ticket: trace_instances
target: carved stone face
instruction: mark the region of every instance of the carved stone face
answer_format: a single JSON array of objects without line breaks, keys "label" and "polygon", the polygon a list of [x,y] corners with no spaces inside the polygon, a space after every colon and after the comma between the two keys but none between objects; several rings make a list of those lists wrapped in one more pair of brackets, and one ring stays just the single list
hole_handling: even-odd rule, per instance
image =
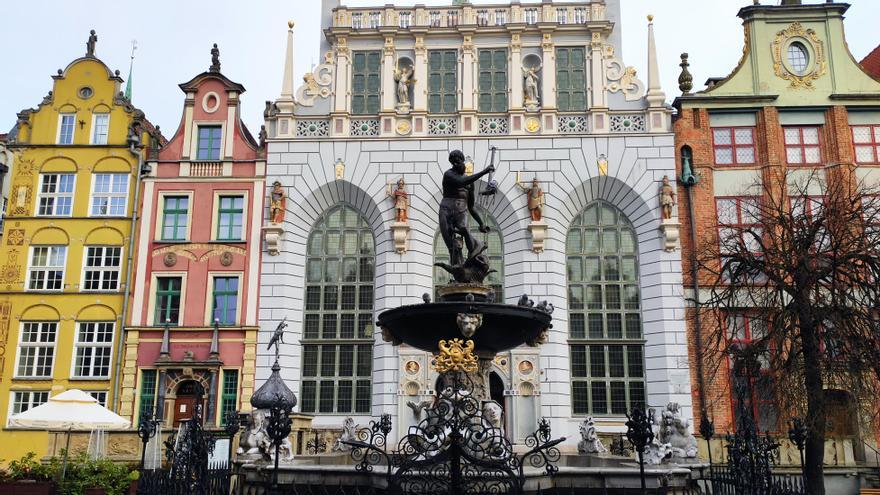
[{"label": "carved stone face", "polygon": [[456,317],[456,321],[462,335],[466,338],[471,338],[476,332],[482,324],[483,315],[479,314],[473,314],[459,313]]}]

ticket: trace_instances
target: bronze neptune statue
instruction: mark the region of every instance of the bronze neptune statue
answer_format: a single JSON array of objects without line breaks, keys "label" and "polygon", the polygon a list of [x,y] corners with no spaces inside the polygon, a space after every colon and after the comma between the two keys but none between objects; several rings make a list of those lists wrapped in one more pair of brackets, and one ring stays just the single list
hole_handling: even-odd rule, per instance
[{"label": "bronze neptune statue", "polygon": [[[474,183],[484,176],[495,171],[492,163],[482,171],[469,176],[465,174],[465,156],[460,150],[453,150],[448,157],[452,167],[444,173],[442,185],[443,195],[439,210],[439,228],[450,257],[450,264],[438,263],[436,265],[448,271],[457,283],[481,283],[491,271],[488,258],[484,253],[487,247],[483,242],[473,237],[468,230],[468,215],[473,216],[477,222],[481,232],[488,232],[488,228],[474,208]],[[468,255],[466,260],[463,254],[463,247],[467,247]]]}]

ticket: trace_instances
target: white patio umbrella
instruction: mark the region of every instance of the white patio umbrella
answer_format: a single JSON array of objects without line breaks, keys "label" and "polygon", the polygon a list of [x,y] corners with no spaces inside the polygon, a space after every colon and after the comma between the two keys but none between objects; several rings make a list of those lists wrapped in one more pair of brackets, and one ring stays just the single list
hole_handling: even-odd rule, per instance
[{"label": "white patio umbrella", "polygon": [[66,472],[67,457],[70,444],[70,431],[84,431],[128,428],[131,423],[126,419],[101,406],[95,398],[79,389],[71,389],[49,398],[48,402],[15,415],[9,418],[9,425],[15,427],[46,430],[67,430],[67,440],[62,473],[62,480]]}]

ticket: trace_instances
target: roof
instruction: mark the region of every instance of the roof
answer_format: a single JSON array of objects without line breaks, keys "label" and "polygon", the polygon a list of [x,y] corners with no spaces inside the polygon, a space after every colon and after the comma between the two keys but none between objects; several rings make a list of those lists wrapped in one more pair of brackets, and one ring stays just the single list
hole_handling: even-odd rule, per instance
[{"label": "roof", "polygon": [[861,67],[872,76],[876,78],[880,78],[880,45],[879,45],[860,62]]}]

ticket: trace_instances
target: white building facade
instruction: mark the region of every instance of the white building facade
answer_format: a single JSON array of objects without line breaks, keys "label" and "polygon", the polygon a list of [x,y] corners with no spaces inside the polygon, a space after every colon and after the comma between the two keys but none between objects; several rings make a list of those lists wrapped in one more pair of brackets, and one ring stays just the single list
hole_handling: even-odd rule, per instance
[{"label": "white building facade", "polygon": [[[549,418],[555,435],[565,435],[573,450],[580,422],[592,415],[601,431],[622,431],[625,413],[635,406],[661,407],[676,401],[692,417],[680,256],[675,218],[661,220],[660,191],[664,176],[674,183],[676,172],[669,110],[660,87],[651,25],[648,29],[647,85],[620,59],[620,0],[480,6],[347,8],[324,0],[324,58],[298,89],[293,87],[293,28],[289,30],[282,95],[266,108],[267,184],[280,183],[287,196],[283,221],[267,217],[262,261],[260,350],[257,380],[267,377],[275,355],[264,349],[276,326],[284,319],[289,324],[281,349],[282,376],[299,397],[298,411],[315,415],[314,426],[338,426],[350,415],[360,426],[382,414],[392,414],[396,434],[418,420],[418,405],[432,397],[435,378],[429,354],[384,341],[375,321],[383,310],[419,302],[449,277],[432,266],[446,255],[437,233],[441,183],[451,150],[461,149],[477,172],[487,165],[494,147],[498,194],[477,200],[493,231],[484,235],[496,273],[489,278],[502,302],[513,305],[523,294],[556,307],[548,341],[539,347],[523,347],[496,357],[490,386],[493,398],[503,405],[505,426],[514,442],[535,430],[539,417]],[[541,221],[531,218],[523,189],[537,178],[546,198]],[[397,222],[389,191],[402,177],[410,200],[407,222]]]}]

